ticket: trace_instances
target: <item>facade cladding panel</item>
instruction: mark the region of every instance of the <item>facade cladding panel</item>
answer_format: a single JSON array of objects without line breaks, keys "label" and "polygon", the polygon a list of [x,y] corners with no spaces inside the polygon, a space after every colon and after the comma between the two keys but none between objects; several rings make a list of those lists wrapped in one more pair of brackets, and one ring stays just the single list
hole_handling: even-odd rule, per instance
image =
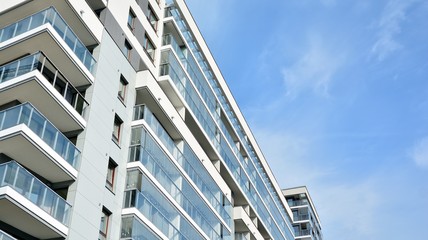
[{"label": "facade cladding panel", "polygon": [[187,7],[184,0],[79,0],[49,1],[3,0],[0,9],[0,239],[249,239],[300,239],[317,230],[317,239],[321,239],[319,222],[313,205],[293,206],[299,194],[287,202],[222,76]]}]

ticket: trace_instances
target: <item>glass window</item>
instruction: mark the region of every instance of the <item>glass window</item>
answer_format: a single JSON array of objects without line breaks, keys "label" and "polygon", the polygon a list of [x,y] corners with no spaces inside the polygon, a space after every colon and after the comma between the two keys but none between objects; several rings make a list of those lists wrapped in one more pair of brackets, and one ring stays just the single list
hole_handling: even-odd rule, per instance
[{"label": "glass window", "polygon": [[131,45],[128,40],[125,39],[124,46],[124,47],[123,51],[128,60],[132,59],[131,58],[131,52],[133,47]]},{"label": "glass window", "polygon": [[134,12],[133,13],[132,9],[130,9],[128,17],[128,26],[132,32],[133,30],[134,32],[135,24],[136,16]]},{"label": "glass window", "polygon": [[154,60],[154,56],[155,50],[154,46],[152,42],[147,35],[146,33],[144,39],[144,44],[143,46],[148,55],[151,59],[152,60]]},{"label": "glass window", "polygon": [[117,164],[114,160],[110,158],[109,160],[107,172],[106,181],[106,187],[112,191],[114,191],[114,184],[117,165]]},{"label": "glass window", "polygon": [[103,208],[100,222],[99,235],[99,240],[103,240],[107,239],[108,230],[109,224],[109,219],[111,215],[111,212],[107,209],[104,206]]},{"label": "glass window", "polygon": [[122,74],[120,77],[119,89],[118,92],[118,96],[122,101],[126,101],[125,100],[126,93],[128,82],[123,76]]},{"label": "glass window", "polygon": [[147,19],[149,20],[149,21],[151,25],[156,32],[157,29],[157,24],[159,19],[158,18],[155,14],[151,6],[149,4],[148,9]]},{"label": "glass window", "polygon": [[114,140],[118,143],[119,143],[120,137],[121,129],[123,122],[117,115],[115,115],[113,131],[112,137],[113,135],[113,140]]}]

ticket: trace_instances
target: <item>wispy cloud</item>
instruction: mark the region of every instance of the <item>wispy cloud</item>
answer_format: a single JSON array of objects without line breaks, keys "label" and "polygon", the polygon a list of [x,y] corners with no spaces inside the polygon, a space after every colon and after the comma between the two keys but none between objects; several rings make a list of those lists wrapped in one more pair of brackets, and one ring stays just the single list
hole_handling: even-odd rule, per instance
[{"label": "wispy cloud", "polygon": [[417,142],[411,151],[411,156],[414,161],[417,165],[421,167],[428,168],[428,137],[425,137]]},{"label": "wispy cloud", "polygon": [[320,96],[328,97],[330,84],[332,83],[333,77],[336,72],[340,67],[345,59],[344,54],[330,48],[325,45],[320,37],[312,37],[309,42],[309,45],[306,52],[293,64],[282,69],[282,74],[285,84],[287,97],[294,99],[301,93],[310,90],[314,93]]},{"label": "wispy cloud", "polygon": [[402,48],[402,45],[396,40],[396,36],[400,34],[402,29],[402,22],[406,20],[406,12],[410,5],[412,5],[416,0],[390,0],[384,8],[379,20],[376,23],[376,27],[378,28],[378,32],[376,40],[372,47],[371,52],[379,61],[383,60],[391,54],[396,51]]}]

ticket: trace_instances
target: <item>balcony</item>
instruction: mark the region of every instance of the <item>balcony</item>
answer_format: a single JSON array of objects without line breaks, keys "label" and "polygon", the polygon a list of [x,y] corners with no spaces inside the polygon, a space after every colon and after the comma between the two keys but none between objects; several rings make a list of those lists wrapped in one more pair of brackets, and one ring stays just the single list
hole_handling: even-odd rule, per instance
[{"label": "balcony", "polygon": [[31,52],[42,51],[48,56],[51,56],[51,60],[57,64],[63,71],[64,75],[68,76],[73,80],[73,84],[77,87],[87,85],[93,83],[93,78],[92,73],[94,69],[95,61],[92,55],[64,20],[58,13],[54,7],[49,8],[18,21],[0,29],[0,59],[14,59],[18,56],[21,56]]},{"label": "balcony", "polygon": [[[235,228],[235,232],[250,233],[248,236],[252,239],[264,239],[262,235],[260,233],[258,229],[257,222],[257,220],[254,221],[248,214],[244,209],[242,206],[235,206],[234,208],[234,212],[233,217],[234,215]],[[236,235],[235,233],[235,239],[238,239]],[[242,237],[245,237],[245,234],[242,234]],[[251,234],[252,238],[250,236]]]},{"label": "balcony", "polygon": [[303,206],[304,206],[309,204],[307,199],[302,199],[298,200],[288,199],[287,202],[290,207]]},{"label": "balcony", "polygon": [[304,221],[309,220],[309,214],[300,214],[298,215],[293,215],[293,220],[296,221]]},{"label": "balcony", "polygon": [[309,236],[311,234],[311,230],[309,229],[298,229],[300,230],[295,230],[295,236],[298,237]]},{"label": "balcony", "polygon": [[127,216],[123,218],[122,217],[121,238],[122,240],[143,239],[150,239],[148,240],[160,239],[148,226],[138,220],[136,217],[132,216]]},{"label": "balcony", "polygon": [[63,132],[79,130],[83,129],[86,124],[84,116],[88,103],[80,92],[73,85],[55,66],[42,52],[37,53],[27,56],[2,66],[0,66],[0,106],[9,102],[16,100],[23,102],[30,102],[41,111]]},{"label": "balcony", "polygon": [[1,230],[0,231],[0,240],[16,240],[16,239],[6,233]]},{"label": "balcony", "polygon": [[0,112],[0,152],[16,160],[39,175],[52,182],[57,182],[75,180],[77,176],[77,169],[80,159],[80,152],[71,141],[67,138],[35,108],[29,103],[25,103]]},{"label": "balcony", "polygon": [[1,221],[37,238],[46,239],[64,237],[68,234],[68,230],[67,226],[69,222],[69,218],[71,207],[67,202],[39,180],[24,168],[14,161],[11,161],[0,165],[0,221]]},{"label": "balcony", "polygon": [[[223,199],[223,194],[213,177],[207,172],[207,170],[201,163],[197,156],[190,147],[188,143],[184,141],[182,149],[178,148],[175,144],[173,140],[165,129],[163,125],[161,125],[157,117],[153,114],[149,108],[144,105],[138,105],[134,107],[134,120],[144,119],[150,127],[156,134],[169,151],[196,186],[201,192],[229,227],[231,229],[231,218],[233,209],[231,204],[227,199]],[[136,161],[139,157],[137,153],[141,154],[140,145],[135,145],[130,147],[130,161]]]}]

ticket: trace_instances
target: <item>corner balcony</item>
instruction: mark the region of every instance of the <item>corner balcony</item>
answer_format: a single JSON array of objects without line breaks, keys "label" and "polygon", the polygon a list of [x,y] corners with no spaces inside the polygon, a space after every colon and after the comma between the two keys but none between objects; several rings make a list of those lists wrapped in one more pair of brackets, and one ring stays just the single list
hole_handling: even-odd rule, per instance
[{"label": "corner balcony", "polygon": [[58,182],[74,180],[77,178],[77,170],[80,159],[80,152],[71,141],[67,138],[35,108],[29,103],[25,103],[0,112],[0,152],[7,155],[46,179],[51,182]]},{"label": "corner balcony", "polygon": [[[12,226],[34,237],[41,239],[62,238],[67,236],[68,232],[69,214],[70,216],[71,206],[66,201],[39,180],[24,168],[14,161],[11,161],[0,165],[0,221]],[[0,239],[3,237],[0,231]]]},{"label": "corner balcony", "polygon": [[0,59],[15,59],[20,56],[30,53],[40,51],[51,57],[51,61],[57,64],[60,69],[62,69],[63,74],[73,79],[73,83],[76,87],[85,86],[93,83],[93,72],[95,64],[95,59],[73,31],[59,14],[53,6],[49,8],[34,14],[0,29]]},{"label": "corner balcony", "polygon": [[86,123],[84,116],[88,103],[80,92],[73,85],[55,66],[41,51],[37,53],[27,56],[2,66],[0,66],[0,106],[7,103],[17,100],[20,102],[30,102],[50,119],[55,126],[59,128],[62,132],[67,132],[81,130],[85,127]]}]

